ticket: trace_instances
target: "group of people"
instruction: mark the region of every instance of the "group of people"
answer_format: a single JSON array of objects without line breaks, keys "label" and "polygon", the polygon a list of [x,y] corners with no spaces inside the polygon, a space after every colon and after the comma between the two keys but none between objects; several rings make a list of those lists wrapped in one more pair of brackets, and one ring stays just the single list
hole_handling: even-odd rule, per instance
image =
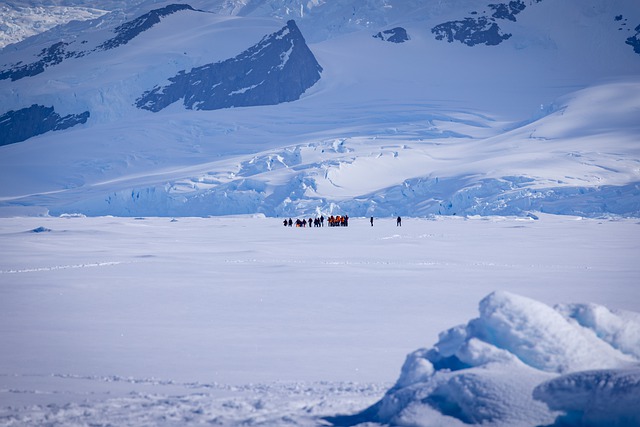
[{"label": "group of people", "polygon": [[328,223],[330,227],[343,226],[345,227],[349,225],[349,219],[348,215],[340,216],[342,215],[333,216],[333,215],[328,218]]},{"label": "group of people", "polygon": [[[283,220],[283,225],[286,227],[293,227],[295,224],[295,227],[324,227],[325,222],[325,218],[322,214],[322,216],[314,218],[305,219],[296,219],[294,222],[291,218]],[[332,215],[326,219],[329,227],[342,226],[348,226],[348,222],[349,218],[347,215],[341,216],[343,215]]]},{"label": "group of people", "polygon": [[[323,215],[318,218],[301,219],[296,219],[295,223],[291,218],[282,220],[285,227],[293,227],[295,224],[295,227],[324,227],[325,218]],[[327,220],[328,226],[331,227],[341,226],[345,227],[349,225],[349,219],[348,215],[331,215]],[[401,227],[401,218],[399,215],[396,220],[396,225]],[[370,221],[372,227],[374,223],[374,218],[371,216]]]}]

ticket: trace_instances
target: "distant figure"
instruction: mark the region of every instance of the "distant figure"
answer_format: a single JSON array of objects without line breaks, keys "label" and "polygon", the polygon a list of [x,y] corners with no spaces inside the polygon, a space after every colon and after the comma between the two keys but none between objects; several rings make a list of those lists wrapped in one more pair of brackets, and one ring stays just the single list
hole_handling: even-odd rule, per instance
[{"label": "distant figure", "polygon": [[397,218],[397,226],[401,226],[401,218],[399,215]]},{"label": "distant figure", "polygon": [[370,216],[370,223],[373,228],[374,219],[373,215],[371,218]]}]

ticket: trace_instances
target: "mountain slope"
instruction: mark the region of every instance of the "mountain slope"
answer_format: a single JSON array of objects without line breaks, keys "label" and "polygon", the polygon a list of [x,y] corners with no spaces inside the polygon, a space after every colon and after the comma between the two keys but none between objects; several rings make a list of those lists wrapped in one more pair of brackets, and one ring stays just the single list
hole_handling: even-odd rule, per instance
[{"label": "mountain slope", "polygon": [[183,99],[185,107],[189,109],[206,110],[263,105],[274,105],[297,100],[304,92],[319,80],[322,69],[309,49],[294,21],[289,21],[283,29],[265,38],[256,45],[229,60],[194,68],[188,72],[182,71],[170,78],[171,84],[153,89],[144,93],[136,102],[136,107],[155,112],[162,110],[179,99]]},{"label": "mountain slope", "polygon": [[[50,132],[0,148],[0,180],[8,183],[0,194],[0,213],[33,212],[133,215],[217,215],[261,212],[273,217],[346,210],[350,215],[525,214],[534,210],[591,216],[640,214],[638,129],[640,57],[629,42],[640,16],[632,2],[574,1],[560,4],[544,1],[489,6],[483,2],[462,0],[431,8],[412,2],[334,2],[283,10],[285,2],[267,1],[250,3],[210,1],[190,2],[113,50],[94,49],[115,38],[114,28],[171,5],[156,4],[106,15],[98,20],[78,23],[32,38],[0,53],[0,68],[27,62],[55,43],[66,43],[66,52],[92,52],[82,56],[70,56],[34,76],[0,81],[0,115],[39,105],[62,117],[90,112],[87,122],[65,130]],[[293,24],[310,43],[302,61],[277,80],[287,92],[297,76],[311,75],[291,96],[250,107],[209,109],[245,103],[216,103],[211,91],[201,100],[185,94],[199,80],[193,73],[244,57],[270,37],[277,37]],[[434,27],[475,17],[497,24],[505,38],[498,44],[438,40]],[[250,80],[253,70],[263,69],[265,77],[291,61],[289,42],[267,56],[272,66],[235,68],[227,76],[248,76],[223,92],[249,96],[264,79]],[[408,34],[405,43],[392,43],[375,35],[400,27]],[[290,25],[274,17],[297,19]],[[354,20],[343,21],[349,9]],[[226,80],[208,83],[210,88]]]}]

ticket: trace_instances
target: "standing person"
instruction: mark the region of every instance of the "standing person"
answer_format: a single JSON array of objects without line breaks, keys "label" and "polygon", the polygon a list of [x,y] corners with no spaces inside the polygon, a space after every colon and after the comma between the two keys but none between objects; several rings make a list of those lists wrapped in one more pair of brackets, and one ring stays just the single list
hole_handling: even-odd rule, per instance
[{"label": "standing person", "polygon": [[370,223],[373,228],[374,218],[372,215],[370,218]]},{"label": "standing person", "polygon": [[401,226],[401,218],[399,215],[397,218],[397,226]]}]

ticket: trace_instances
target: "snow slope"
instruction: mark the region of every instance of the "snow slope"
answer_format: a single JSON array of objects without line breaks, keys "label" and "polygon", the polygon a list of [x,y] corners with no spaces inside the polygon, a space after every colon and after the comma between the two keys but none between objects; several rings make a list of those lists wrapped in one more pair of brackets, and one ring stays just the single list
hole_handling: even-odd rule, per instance
[{"label": "snow slope", "polygon": [[[640,213],[638,135],[640,57],[628,43],[640,14],[633,1],[530,2],[514,19],[493,18],[485,2],[465,0],[425,7],[417,2],[192,2],[197,11],[174,13],[119,48],[67,59],[30,78],[0,80],[0,104],[4,113],[37,105],[54,106],[59,117],[90,115],[87,122],[0,148],[0,181],[10,183],[0,190],[1,215],[81,212],[88,215],[215,215],[261,213],[270,216],[347,211],[354,215],[502,214],[523,216],[532,211],[591,216],[613,215],[636,216]],[[175,104],[155,114],[134,106],[144,92],[163,87],[178,73],[234,57],[282,28],[289,18],[295,18],[323,72],[319,81],[297,101],[277,105],[195,112]],[[70,48],[98,46],[112,35],[113,29],[167,3],[151,2],[125,10],[120,9],[96,20],[60,27],[2,50],[1,64],[15,64],[64,39]],[[490,17],[509,38],[494,46],[437,40],[431,29],[440,24],[460,21]],[[410,40],[396,45],[372,36],[393,26],[405,27]]]}]

